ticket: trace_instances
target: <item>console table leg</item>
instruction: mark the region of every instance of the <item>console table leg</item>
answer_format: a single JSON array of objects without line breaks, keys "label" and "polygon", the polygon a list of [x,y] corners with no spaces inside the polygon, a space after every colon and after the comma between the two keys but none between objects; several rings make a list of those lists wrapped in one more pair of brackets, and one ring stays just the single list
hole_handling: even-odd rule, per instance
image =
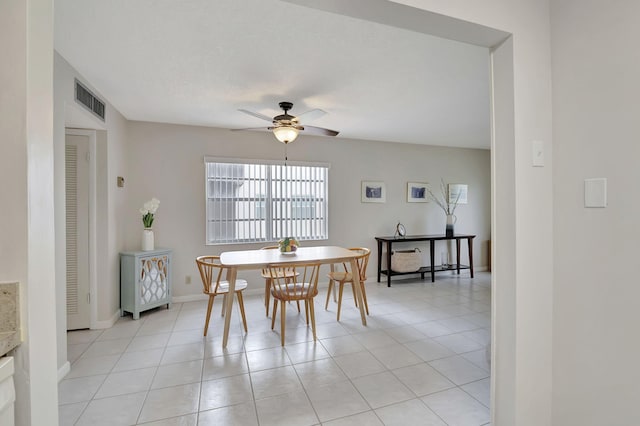
[{"label": "console table leg", "polygon": [[471,278],[474,278],[473,256],[473,238],[467,238],[468,244],[469,260],[470,270],[470,274]]},{"label": "console table leg", "polygon": [[456,239],[456,255],[457,269],[457,273],[459,276],[460,272],[460,238]]},{"label": "console table leg", "polygon": [[434,266],[435,260],[435,253],[434,255],[435,249],[435,242],[434,240],[430,240],[430,246],[429,244],[430,254],[430,262],[431,276],[432,282],[435,282],[435,264]]},{"label": "console table leg", "polygon": [[391,256],[392,244],[389,240],[387,243],[387,283],[388,287],[391,287]]},{"label": "console table leg", "polygon": [[378,252],[378,258],[377,266],[378,264],[377,271],[377,282],[380,283],[381,279],[381,271],[382,251],[382,241],[377,240]]}]

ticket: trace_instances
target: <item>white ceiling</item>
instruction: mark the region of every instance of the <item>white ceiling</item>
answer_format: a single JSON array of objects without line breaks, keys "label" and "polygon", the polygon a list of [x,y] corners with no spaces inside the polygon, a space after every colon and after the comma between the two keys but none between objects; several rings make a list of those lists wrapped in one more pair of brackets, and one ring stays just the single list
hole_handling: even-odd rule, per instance
[{"label": "white ceiling", "polygon": [[304,7],[279,0],[55,0],[55,49],[128,119],[229,128],[259,127],[268,123],[237,111],[242,108],[272,116],[279,114],[277,103],[284,100],[295,103],[291,114],[298,115],[312,108],[324,109],[328,114],[307,124],[339,130],[339,137],[489,149],[489,52],[486,48]]}]

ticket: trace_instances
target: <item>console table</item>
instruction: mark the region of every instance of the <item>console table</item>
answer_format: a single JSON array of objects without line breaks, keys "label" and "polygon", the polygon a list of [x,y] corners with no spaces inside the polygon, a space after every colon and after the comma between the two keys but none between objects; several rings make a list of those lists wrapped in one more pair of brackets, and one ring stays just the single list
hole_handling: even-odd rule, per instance
[{"label": "console table", "polygon": [[[378,247],[377,282],[381,282],[381,274],[386,274],[388,287],[391,287],[391,277],[394,275],[400,275],[420,273],[423,280],[425,273],[430,272],[432,282],[435,282],[435,272],[450,270],[456,270],[459,275],[461,269],[469,269],[471,277],[474,278],[473,263],[473,240],[476,235],[464,235],[460,234],[449,237],[442,235],[419,235],[400,237],[386,236],[388,237],[375,237]],[[391,261],[392,247],[393,243],[412,242],[418,242],[421,241],[429,241],[430,262],[430,266],[425,266],[414,272],[395,272],[391,270]],[[456,265],[454,269],[444,265],[434,265],[435,261],[434,250],[435,252],[435,241],[442,240],[456,240]],[[467,240],[468,245],[469,265],[460,265],[460,250],[461,240]],[[386,256],[387,270],[381,270],[382,259],[383,243],[386,243]]]}]

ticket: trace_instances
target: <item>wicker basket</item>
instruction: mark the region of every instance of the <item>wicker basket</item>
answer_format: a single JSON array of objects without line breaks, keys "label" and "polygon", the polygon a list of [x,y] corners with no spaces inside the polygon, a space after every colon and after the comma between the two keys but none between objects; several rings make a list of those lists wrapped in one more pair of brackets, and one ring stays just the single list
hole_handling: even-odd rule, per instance
[{"label": "wicker basket", "polygon": [[416,272],[420,269],[422,261],[421,254],[420,250],[417,248],[409,250],[393,250],[391,258],[391,270],[395,272]]}]

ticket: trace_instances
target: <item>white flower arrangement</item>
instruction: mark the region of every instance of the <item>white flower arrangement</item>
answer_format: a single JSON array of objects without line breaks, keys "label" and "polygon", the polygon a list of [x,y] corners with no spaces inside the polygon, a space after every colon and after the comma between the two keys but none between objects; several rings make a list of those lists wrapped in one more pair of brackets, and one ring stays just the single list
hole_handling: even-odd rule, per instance
[{"label": "white flower arrangement", "polygon": [[139,211],[142,217],[143,224],[145,228],[151,228],[154,220],[154,216],[159,206],[160,202],[157,198],[153,197],[150,201],[145,202],[143,206]]},{"label": "white flower arrangement", "polygon": [[430,187],[427,187],[427,191],[429,198],[433,200],[445,213],[447,215],[454,215],[454,213],[458,204],[461,193],[459,191],[456,198],[454,202],[449,202],[447,187],[443,180],[441,178],[440,188],[441,194],[441,198],[437,197],[431,190]]}]

